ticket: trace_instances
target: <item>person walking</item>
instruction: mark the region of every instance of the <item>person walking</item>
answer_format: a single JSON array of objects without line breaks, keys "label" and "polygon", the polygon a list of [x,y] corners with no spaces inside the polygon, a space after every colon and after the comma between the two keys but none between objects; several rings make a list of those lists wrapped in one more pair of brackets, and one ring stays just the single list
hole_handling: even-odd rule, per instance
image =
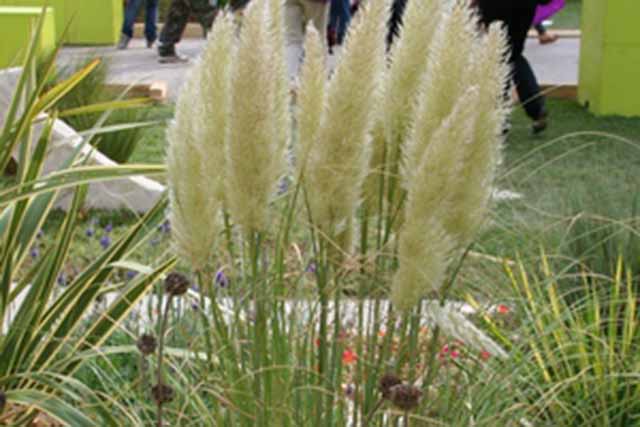
[{"label": "person walking", "polygon": [[513,69],[513,78],[519,98],[527,114],[532,120],[532,133],[537,134],[545,130],[547,126],[547,113],[544,97],[541,93],[539,85],[533,70],[523,54],[528,32],[532,25],[536,11],[537,6],[541,4],[548,4],[550,0],[477,0],[477,5],[479,9],[482,24],[486,26],[496,21],[502,21],[506,27],[510,49],[509,60]]},{"label": "person walking", "polygon": [[287,68],[290,79],[294,80],[298,75],[303,55],[303,47],[307,22],[311,21],[320,35],[321,40],[327,41],[327,28],[329,9],[329,0],[285,0],[285,10],[284,14],[285,24],[285,41]]},{"label": "person walking", "polygon": [[169,7],[160,36],[158,49],[159,59],[159,63],[173,63],[188,62],[188,58],[180,55],[176,52],[175,45],[180,42],[183,33],[188,23],[189,18],[191,14],[195,15],[203,29],[205,35],[211,27],[217,13],[216,0],[172,0]]},{"label": "person walking", "polygon": [[342,45],[348,26],[351,20],[351,7],[350,0],[332,0],[330,8],[329,28],[328,39],[330,52],[334,45]]},{"label": "person walking", "polygon": [[157,26],[156,26],[158,7],[158,0],[127,0],[124,15],[124,19],[119,42],[117,48],[121,50],[127,49],[129,43],[133,36],[133,27],[140,8],[143,2],[145,3],[145,36],[148,48],[152,47],[157,37]]}]

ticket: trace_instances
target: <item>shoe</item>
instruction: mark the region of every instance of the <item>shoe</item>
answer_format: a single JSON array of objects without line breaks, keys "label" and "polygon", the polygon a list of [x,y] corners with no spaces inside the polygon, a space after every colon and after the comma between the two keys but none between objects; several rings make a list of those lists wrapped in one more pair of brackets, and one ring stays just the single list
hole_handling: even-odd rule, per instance
[{"label": "shoe", "polygon": [[559,36],[556,34],[551,34],[547,32],[544,33],[538,36],[539,43],[542,45],[550,44],[555,42],[558,40]]},{"label": "shoe", "polygon": [[117,45],[117,49],[120,50],[126,50],[131,39],[132,38],[123,33],[121,36],[119,41]]},{"label": "shoe", "polygon": [[174,54],[164,55],[160,55],[158,61],[162,64],[172,64],[189,63],[190,59],[188,57],[180,55],[176,53],[172,53]]},{"label": "shoe", "polygon": [[548,120],[547,115],[545,112],[541,117],[534,121],[531,128],[532,132],[533,135],[537,135],[543,132],[547,129],[548,125]]},{"label": "shoe", "polygon": [[152,48],[154,46],[155,40],[147,40],[146,43],[147,48]]}]

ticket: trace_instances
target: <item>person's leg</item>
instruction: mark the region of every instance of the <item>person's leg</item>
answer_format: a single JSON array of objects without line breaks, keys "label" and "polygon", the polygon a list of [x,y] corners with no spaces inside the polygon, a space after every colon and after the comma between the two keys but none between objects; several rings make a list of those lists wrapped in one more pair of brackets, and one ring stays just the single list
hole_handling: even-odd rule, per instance
[{"label": "person's leg", "polygon": [[149,48],[157,38],[157,22],[158,0],[146,0],[145,28],[145,35]]},{"label": "person's leg", "polygon": [[285,47],[287,67],[288,74],[290,79],[295,79],[298,73],[303,52],[305,22],[304,9],[301,0],[285,0],[284,10],[285,28]]},{"label": "person's leg", "polygon": [[544,98],[541,94],[539,85],[533,70],[524,55],[520,55],[513,60],[513,77],[519,99],[523,106],[528,116],[534,121],[543,118],[545,111],[545,103]]},{"label": "person's leg", "polygon": [[127,49],[129,42],[133,36],[133,28],[142,0],[128,0],[124,14],[124,18],[122,27],[121,32],[121,37],[117,47],[120,49]]},{"label": "person's leg", "polygon": [[511,44],[511,62],[513,66],[513,77],[519,99],[523,106],[527,114],[534,122],[543,121],[546,116],[544,96],[541,94],[539,85],[533,70],[523,54],[525,44],[528,32],[535,14],[535,7],[515,7],[512,12],[512,15],[507,23],[509,36]]},{"label": "person's leg", "polygon": [[172,0],[160,35],[158,50],[160,57],[177,57],[175,49],[175,46],[180,40],[187,23],[191,11],[189,3],[184,0]]},{"label": "person's leg", "polygon": [[330,9],[330,13],[328,27],[328,41],[330,52],[333,45],[339,44],[338,40],[339,12],[341,0],[331,0]]},{"label": "person's leg", "polygon": [[389,23],[389,27],[387,37],[387,45],[389,48],[392,44],[395,37],[399,34],[402,23],[402,18],[406,4],[407,0],[393,0],[391,15]]},{"label": "person's leg", "polygon": [[339,0],[338,18],[337,35],[337,40],[338,44],[342,44],[347,30],[351,20],[350,0]]},{"label": "person's leg", "polygon": [[318,2],[311,0],[302,0],[304,18],[304,22],[311,21],[316,29],[320,34],[322,40],[326,40],[326,34],[329,15],[329,3]]},{"label": "person's leg", "polygon": [[202,28],[203,32],[203,36],[205,37],[213,24],[217,12],[216,8],[212,6],[209,0],[190,0],[191,2],[192,13],[195,15]]}]

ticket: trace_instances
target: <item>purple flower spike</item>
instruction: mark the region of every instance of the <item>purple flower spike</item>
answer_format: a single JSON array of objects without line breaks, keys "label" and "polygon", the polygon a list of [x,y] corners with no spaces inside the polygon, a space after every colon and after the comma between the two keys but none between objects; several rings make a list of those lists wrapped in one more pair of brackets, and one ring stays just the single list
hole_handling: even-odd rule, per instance
[{"label": "purple flower spike", "polygon": [[90,238],[91,237],[93,237],[95,233],[95,231],[94,229],[90,227],[91,228],[87,228],[85,232],[85,235]]},{"label": "purple flower spike", "polygon": [[133,270],[128,270],[126,274],[126,276],[127,280],[131,280],[137,276],[138,272]]},{"label": "purple flower spike", "polygon": [[110,223],[109,223],[104,227],[104,231],[107,233],[108,233],[112,232],[113,228],[113,225]]},{"label": "purple flower spike", "polygon": [[32,248],[30,252],[30,256],[34,259],[38,258],[39,254],[39,250],[36,248]]},{"label": "purple flower spike", "polygon": [[220,269],[216,274],[215,279],[215,283],[222,288],[227,288],[229,285],[229,280],[222,269]]},{"label": "purple flower spike", "polygon": [[58,285],[62,286],[66,286],[66,278],[64,274],[65,273],[60,273],[58,277],[57,276],[57,281]]},{"label": "purple flower spike", "polygon": [[158,228],[160,232],[167,234],[169,234],[171,231],[171,227],[170,222],[169,220],[165,220]]},{"label": "purple flower spike", "polygon": [[100,245],[101,245],[103,249],[107,249],[111,244],[111,239],[108,235],[104,235],[100,240]]},{"label": "purple flower spike", "polygon": [[315,262],[313,262],[313,261],[309,263],[305,271],[308,273],[314,273],[318,270],[317,269]]}]

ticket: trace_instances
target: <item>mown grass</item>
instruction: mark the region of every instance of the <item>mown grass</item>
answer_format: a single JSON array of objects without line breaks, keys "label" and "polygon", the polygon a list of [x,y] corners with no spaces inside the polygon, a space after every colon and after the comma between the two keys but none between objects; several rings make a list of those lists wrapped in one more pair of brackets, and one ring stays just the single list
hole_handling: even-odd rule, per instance
[{"label": "mown grass", "polygon": [[582,9],[582,0],[568,0],[565,8],[552,18],[553,24],[553,28],[560,29],[578,29],[580,28]]}]

